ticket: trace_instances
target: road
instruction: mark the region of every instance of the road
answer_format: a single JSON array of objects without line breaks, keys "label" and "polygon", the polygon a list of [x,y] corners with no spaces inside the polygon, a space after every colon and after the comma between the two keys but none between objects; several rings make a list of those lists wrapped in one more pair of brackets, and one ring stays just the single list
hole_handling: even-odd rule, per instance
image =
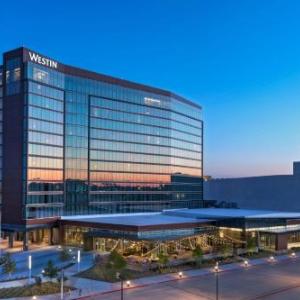
[{"label": "road", "polygon": [[[270,264],[255,266],[251,266],[247,269],[243,269],[228,271],[219,274],[219,300],[257,300],[261,299],[274,300],[300,300],[300,260],[291,260],[271,265]],[[124,300],[205,300],[211,300],[216,299],[215,290],[216,292],[216,279],[214,274],[188,278],[137,288],[132,288],[125,291]],[[95,299],[100,300],[120,300],[120,291],[104,294],[84,298],[91,300]]]}]

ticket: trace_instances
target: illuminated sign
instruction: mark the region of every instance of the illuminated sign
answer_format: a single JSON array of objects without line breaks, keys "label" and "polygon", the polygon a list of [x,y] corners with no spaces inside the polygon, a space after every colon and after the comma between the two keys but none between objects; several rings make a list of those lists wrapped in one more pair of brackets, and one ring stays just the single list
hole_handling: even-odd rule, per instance
[{"label": "illuminated sign", "polygon": [[58,63],[57,62],[47,58],[41,56],[35,53],[33,53],[29,51],[29,56],[31,61],[45,66],[57,69],[58,65]]}]

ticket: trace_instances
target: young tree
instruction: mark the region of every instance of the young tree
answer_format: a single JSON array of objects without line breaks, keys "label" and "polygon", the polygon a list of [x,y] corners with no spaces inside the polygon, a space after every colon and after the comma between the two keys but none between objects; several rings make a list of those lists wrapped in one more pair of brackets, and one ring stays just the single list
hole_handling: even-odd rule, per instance
[{"label": "young tree", "polygon": [[5,263],[10,257],[10,253],[6,252],[8,253],[3,254],[0,258],[0,266],[5,264]]},{"label": "young tree", "polygon": [[233,251],[232,252],[232,247],[228,244],[225,243],[221,245],[220,250],[221,255],[225,258],[226,258],[232,255]]},{"label": "young tree", "polygon": [[59,256],[61,261],[66,261],[71,259],[71,256],[69,251],[65,248],[63,248],[60,253]]},{"label": "young tree", "polygon": [[161,272],[163,267],[166,267],[168,265],[169,261],[169,257],[162,252],[161,251],[158,255],[158,261],[159,271]]},{"label": "young tree", "polygon": [[6,253],[5,261],[3,265],[3,273],[8,274],[9,274],[9,277],[11,277],[11,274],[15,272],[16,268],[16,262],[12,259],[10,254],[8,253]]},{"label": "young tree", "polygon": [[203,252],[200,246],[198,244],[194,250],[193,250],[192,254],[195,260],[196,265],[199,266],[202,262],[203,256]]},{"label": "young tree", "polygon": [[125,269],[127,265],[127,263],[123,256],[116,251],[115,250],[111,252],[108,258],[106,265],[106,267],[114,270],[115,271],[121,271]]},{"label": "young tree", "polygon": [[44,275],[47,277],[51,278],[51,279],[57,276],[58,270],[58,268],[54,266],[53,262],[50,260],[49,260],[46,267],[44,269]]},{"label": "young tree", "polygon": [[247,250],[247,251],[251,256],[256,250],[256,241],[255,237],[252,237],[248,239],[247,242],[247,246],[246,244]]}]

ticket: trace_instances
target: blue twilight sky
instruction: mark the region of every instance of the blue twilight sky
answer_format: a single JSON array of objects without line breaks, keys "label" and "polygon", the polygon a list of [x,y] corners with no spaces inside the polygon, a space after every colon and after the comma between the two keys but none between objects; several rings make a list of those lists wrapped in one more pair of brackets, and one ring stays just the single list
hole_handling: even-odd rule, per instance
[{"label": "blue twilight sky", "polygon": [[167,89],[200,103],[204,107],[205,135],[204,162],[205,174],[220,177],[291,173],[292,160],[300,160],[300,1],[286,0],[208,0],[97,0],[64,0],[25,1],[7,0],[1,1],[0,36],[0,52],[24,45],[65,63]]}]

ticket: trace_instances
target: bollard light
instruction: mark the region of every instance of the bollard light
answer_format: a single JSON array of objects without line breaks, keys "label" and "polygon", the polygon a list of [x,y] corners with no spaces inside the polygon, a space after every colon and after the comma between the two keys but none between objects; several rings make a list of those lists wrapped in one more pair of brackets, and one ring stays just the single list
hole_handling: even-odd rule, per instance
[{"label": "bollard light", "polygon": [[292,252],[291,255],[291,257],[294,257],[292,258],[296,257],[296,253],[294,252]]},{"label": "bollard light", "polygon": [[250,265],[249,264],[248,260],[244,260],[244,265],[246,268]]},{"label": "bollard light", "polygon": [[270,262],[274,262],[275,260],[274,256],[270,256],[269,258]]},{"label": "bollard light", "polygon": [[126,286],[129,287],[130,287],[131,283],[129,280],[127,281],[126,282]]},{"label": "bollard light", "polygon": [[28,260],[28,267],[30,271],[32,268],[32,257],[33,256],[29,255]]},{"label": "bollard light", "polygon": [[181,272],[178,273],[179,278],[182,278],[183,277],[183,273]]},{"label": "bollard light", "polygon": [[32,257],[30,254],[28,257],[28,267],[29,275],[28,273],[29,283],[31,281],[31,277],[32,263]]},{"label": "bollard light", "polygon": [[77,262],[80,263],[81,259],[81,253],[79,249],[77,252]]},{"label": "bollard light", "polygon": [[81,254],[80,250],[78,250],[77,253],[77,271],[80,272],[80,268]]}]

